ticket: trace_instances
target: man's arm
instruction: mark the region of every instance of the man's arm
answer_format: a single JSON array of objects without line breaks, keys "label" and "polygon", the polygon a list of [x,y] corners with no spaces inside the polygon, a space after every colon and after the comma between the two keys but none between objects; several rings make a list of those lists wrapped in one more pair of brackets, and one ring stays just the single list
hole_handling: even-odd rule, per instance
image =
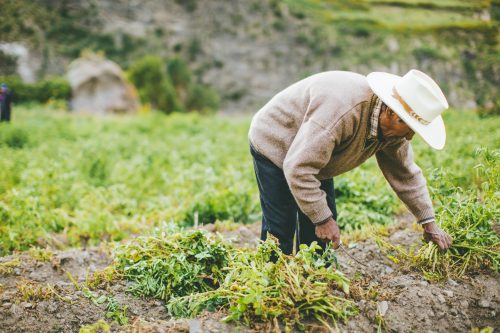
[{"label": "man's arm", "polygon": [[317,177],[318,173],[329,161],[335,146],[339,143],[342,138],[342,133],[345,133],[343,123],[339,122],[338,132],[333,133],[324,128],[312,119],[309,119],[303,123],[296,136],[286,156],[283,167],[284,173],[292,193],[299,207],[309,218],[316,226],[315,231],[317,237],[324,241],[332,241],[334,248],[338,247],[340,243],[340,231],[336,222],[332,217],[332,213],[328,206],[326,198],[326,193],[319,188],[321,184]]},{"label": "man's arm", "polygon": [[417,219],[418,223],[424,228],[424,235],[427,241],[431,240],[438,244],[441,249],[447,249],[451,244],[451,237],[439,228],[435,223],[435,216],[433,207],[427,187],[425,178],[421,170],[414,161],[414,154],[410,142],[407,140],[403,139],[399,142],[388,146],[376,154],[378,164],[385,177],[395,192]]},{"label": "man's arm", "polygon": [[299,207],[311,220],[314,224],[320,224],[332,216],[326,200],[326,193],[319,188],[321,184],[317,177],[320,170],[328,163],[336,143],[335,139],[331,133],[313,120],[309,119],[303,123],[295,137],[288,151],[283,164],[283,170],[290,189]]}]

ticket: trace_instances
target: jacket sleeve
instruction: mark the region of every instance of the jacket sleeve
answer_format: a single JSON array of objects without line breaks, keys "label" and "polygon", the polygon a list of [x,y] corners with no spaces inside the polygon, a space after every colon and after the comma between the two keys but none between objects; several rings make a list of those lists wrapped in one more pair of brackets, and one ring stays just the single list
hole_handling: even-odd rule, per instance
[{"label": "jacket sleeve", "polygon": [[377,162],[384,176],[398,196],[413,214],[417,219],[418,223],[423,224],[435,220],[433,207],[426,184],[426,181],[421,170],[414,161],[414,154],[410,142],[404,139],[397,143],[389,146],[376,153]]},{"label": "jacket sleeve", "polygon": [[320,125],[314,118],[309,118],[302,124],[293,141],[286,155],[283,166],[283,170],[288,184],[297,203],[302,212],[309,217],[311,221],[315,224],[321,223],[333,215],[327,204],[326,193],[319,188],[321,184],[317,177],[321,169],[325,167],[330,160],[331,156],[336,145],[338,145],[342,139],[342,133],[345,132],[343,122],[339,121],[334,131],[329,130]]}]

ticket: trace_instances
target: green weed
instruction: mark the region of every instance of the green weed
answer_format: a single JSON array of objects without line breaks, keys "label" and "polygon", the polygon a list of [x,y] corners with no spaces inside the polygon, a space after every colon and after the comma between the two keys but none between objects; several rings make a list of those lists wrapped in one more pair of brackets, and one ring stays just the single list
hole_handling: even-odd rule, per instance
[{"label": "green weed", "polygon": [[[111,319],[121,325],[124,325],[128,324],[128,318],[127,314],[128,306],[126,305],[122,306],[115,298],[112,294],[103,294],[99,296],[97,293],[91,291],[87,285],[90,284],[88,278],[86,282],[86,286],[81,286],[73,277],[67,270],[66,272],[67,276],[77,290],[82,291],[83,295],[91,301],[94,305],[99,306],[105,304],[106,313],[106,317]],[[89,329],[92,329],[92,325]]]},{"label": "green weed", "polygon": [[54,256],[54,252],[49,248],[44,248],[46,249],[36,247],[29,249],[27,253],[34,259],[34,260],[42,262],[47,262],[52,261]]},{"label": "green weed", "polygon": [[124,325],[128,324],[128,319],[127,312],[128,306],[124,305],[124,306],[120,305],[113,295],[103,295],[99,296],[85,287],[82,290],[84,296],[91,300],[94,305],[99,306],[104,305],[106,310],[106,318],[112,319],[120,325]]},{"label": "green weed", "polygon": [[88,325],[84,325],[79,329],[79,333],[96,333],[100,332],[105,333],[111,333],[111,329],[108,323],[102,319],[93,324]]},{"label": "green weed", "polygon": [[55,291],[54,287],[49,284],[43,284],[37,283],[33,281],[23,279],[16,284],[17,291],[23,301],[35,301],[46,300],[51,298],[57,295],[56,291]]},{"label": "green weed", "polygon": [[12,274],[14,270],[14,268],[19,267],[21,264],[19,258],[15,258],[8,261],[2,262],[0,262],[0,275],[5,275]]},{"label": "green weed", "polygon": [[471,333],[493,333],[494,331],[494,329],[493,328],[488,326],[489,327],[479,328],[475,327],[471,329]]},{"label": "green weed", "polygon": [[107,288],[115,281],[120,277],[120,275],[113,266],[108,266],[102,270],[94,272],[86,277],[85,286],[91,290],[94,290],[98,288]]}]

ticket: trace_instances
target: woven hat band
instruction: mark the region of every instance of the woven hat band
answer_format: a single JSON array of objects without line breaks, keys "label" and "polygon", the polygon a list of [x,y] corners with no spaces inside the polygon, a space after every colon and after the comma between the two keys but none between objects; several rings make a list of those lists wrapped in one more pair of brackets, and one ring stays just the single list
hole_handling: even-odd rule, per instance
[{"label": "woven hat band", "polygon": [[426,125],[430,124],[430,122],[424,119],[413,110],[403,99],[398,93],[394,86],[392,92],[392,97],[393,97],[399,101],[407,113],[419,122],[424,125]]}]

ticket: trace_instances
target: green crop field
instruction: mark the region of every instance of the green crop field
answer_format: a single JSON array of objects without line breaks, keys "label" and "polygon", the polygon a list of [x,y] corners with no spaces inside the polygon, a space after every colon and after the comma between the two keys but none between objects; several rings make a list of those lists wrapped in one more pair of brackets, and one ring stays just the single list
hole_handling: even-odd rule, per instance
[{"label": "green crop field", "polygon": [[[498,25],[500,0],[357,0],[113,1],[45,1],[9,0],[2,1],[0,79],[13,92],[13,121],[0,123],[0,329],[16,332],[182,332],[186,331],[237,332],[461,332],[488,333],[500,330],[498,290],[500,286],[500,100],[498,96]],[[418,68],[436,79],[453,108],[444,112],[447,142],[442,151],[433,150],[416,134],[412,142],[416,162],[424,172],[435,210],[436,224],[454,240],[447,250],[440,250],[393,192],[373,157],[358,168],[333,179],[342,247],[321,249],[317,243],[296,246],[292,255],[283,254],[275,237],[259,242],[261,213],[257,186],[247,136],[252,114],[282,86],[323,70],[345,70],[365,74],[376,70],[403,75],[409,68]],[[98,116],[72,113],[77,95],[89,89],[89,102],[116,90],[107,71],[76,87],[64,75],[79,56],[97,69],[104,58],[117,63],[132,86],[127,92],[141,100],[138,114],[103,113]]]},{"label": "green crop field", "polygon": [[[247,144],[247,132],[251,116],[226,118],[219,116],[201,116],[193,114],[175,114],[168,116],[151,113],[134,116],[113,116],[98,118],[71,115],[54,107],[33,106],[17,108],[13,124],[0,126],[0,211],[2,223],[0,227],[0,254],[7,254],[14,250],[25,250],[33,246],[62,248],[69,246],[92,244],[105,240],[119,240],[132,235],[148,233],[153,227],[172,221],[180,225],[192,225],[196,214],[200,223],[229,220],[246,223],[259,220],[258,194]],[[430,150],[418,137],[414,141],[417,162],[428,176],[434,176],[445,170],[449,182],[461,187],[480,186],[482,181],[473,168],[479,163],[475,154],[478,148],[498,148],[500,141],[500,118],[479,119],[476,115],[452,110],[446,116],[448,139],[446,149],[440,152]],[[390,189],[372,159],[362,167],[335,179],[339,205],[339,223],[347,230],[369,223],[389,223],[404,209]],[[440,177],[429,178],[431,187],[439,183]]]},{"label": "green crop field", "polygon": [[[396,290],[374,282],[370,272],[340,270],[339,259],[345,253],[334,251],[317,252],[318,245],[302,246],[295,256],[283,256],[273,236],[256,247],[241,247],[227,240],[188,226],[217,222],[214,227],[229,228],[261,219],[258,196],[247,139],[251,115],[232,116],[145,112],[137,115],[94,117],[70,114],[56,104],[46,106],[34,105],[16,106],[12,124],[0,124],[0,215],[0,255],[4,256],[0,262],[1,288],[16,302],[63,302],[64,308],[75,306],[93,314],[79,332],[110,331],[110,327],[132,327],[144,322],[128,309],[134,305],[124,298],[131,294],[144,302],[161,302],[165,314],[171,318],[206,317],[205,309],[224,315],[223,322],[253,327],[260,323],[304,330],[313,325],[311,318],[332,330],[337,324],[368,317],[382,331],[386,319],[382,314],[368,315],[360,302],[379,302]],[[401,228],[396,216],[406,210],[392,192],[372,159],[356,170],[334,178],[342,236],[347,247],[370,240],[385,261],[389,258],[401,268],[419,272],[426,281],[440,281],[472,274],[498,272],[500,239],[496,230],[499,212],[500,154],[500,117],[480,118],[476,113],[451,110],[446,112],[447,146],[443,151],[432,151],[418,136],[414,140],[415,158],[426,174],[438,222],[454,239],[452,247],[443,254],[434,243],[400,244],[384,238],[392,227]],[[61,275],[58,269],[62,249],[82,246],[88,249],[97,244],[110,251],[109,266],[74,277],[65,267],[66,274]],[[31,280],[40,265],[53,265],[48,270],[74,287],[65,289]],[[17,277],[21,268],[31,272],[30,279]],[[150,316],[150,306],[144,305],[140,309]],[[380,260],[371,263],[375,273]],[[79,303],[64,303],[71,297]],[[74,256],[86,251],[71,250]],[[410,278],[398,272],[397,278]]]}]

